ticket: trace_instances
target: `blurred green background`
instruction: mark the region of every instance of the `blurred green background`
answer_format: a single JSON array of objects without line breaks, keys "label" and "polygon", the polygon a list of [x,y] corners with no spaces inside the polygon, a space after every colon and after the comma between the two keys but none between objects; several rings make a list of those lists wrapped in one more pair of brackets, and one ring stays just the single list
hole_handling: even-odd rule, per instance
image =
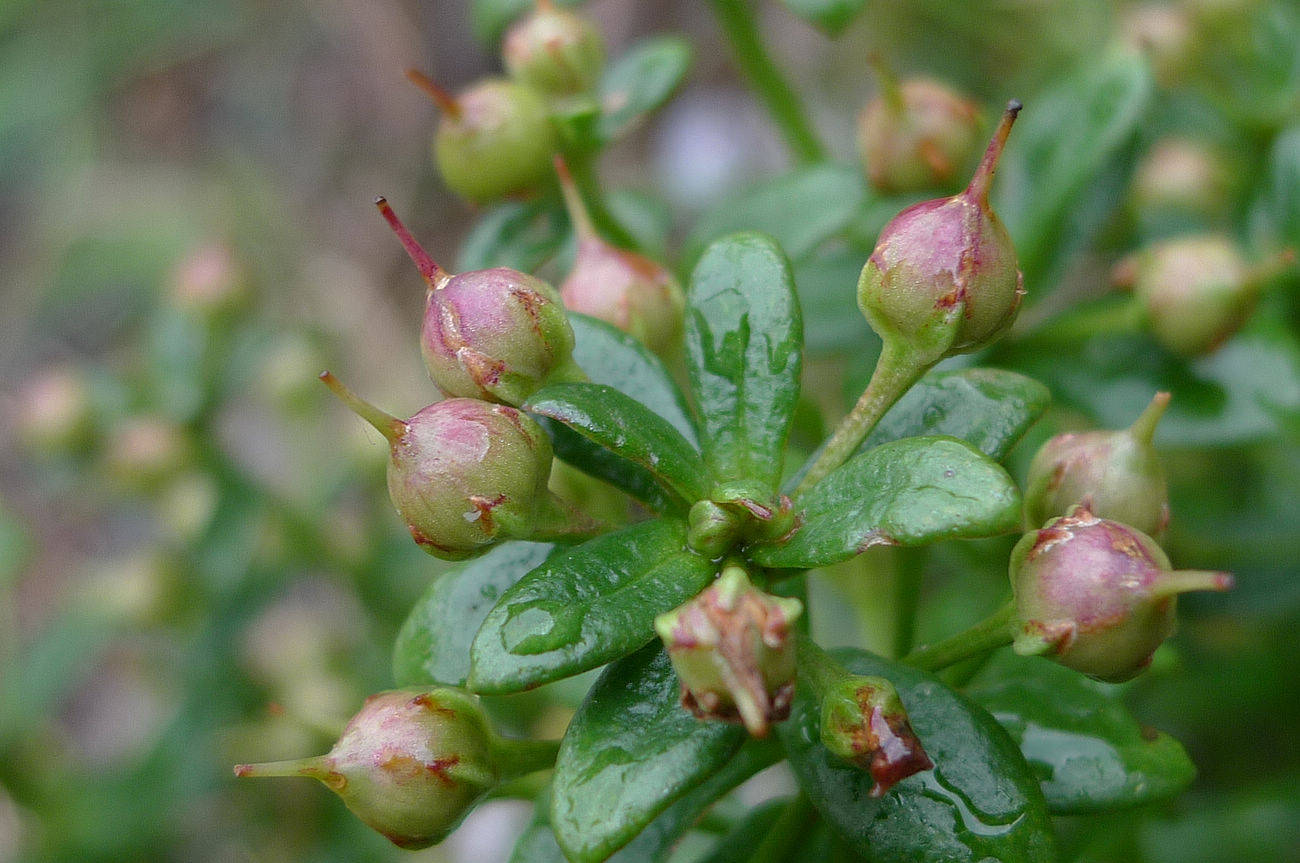
[{"label": "blurred green background", "polygon": [[[284,0],[9,0],[0,7],[0,734],[0,860],[503,860],[530,807],[506,801],[480,808],[448,844],[416,854],[397,851],[353,819],[333,796],[307,783],[235,783],[231,763],[323,752],[366,693],[392,686],[388,651],[407,610],[443,566],[410,544],[384,494],[380,437],[332,403],[313,378],[329,366],[381,407],[408,415],[436,397],[415,349],[423,287],[370,203],[385,193],[432,254],[449,264],[479,213],[447,194],[427,158],[435,110],[401,73],[419,65],[452,90],[497,67],[493,22],[524,4],[502,0]],[[1130,861],[1300,861],[1300,572],[1300,357],[1295,276],[1270,294],[1248,331],[1201,365],[1174,368],[1143,339],[1013,340],[989,361],[1043,378],[1061,401],[1018,452],[1018,478],[1037,443],[1060,429],[1128,422],[1156,385],[1171,385],[1187,411],[1163,430],[1176,517],[1167,544],[1175,564],[1234,569],[1240,588],[1228,597],[1190,598],[1178,638],[1128,694],[1139,717],[1184,741],[1201,771],[1193,790],[1175,802],[1120,815],[1060,822],[1068,859]],[[1228,0],[1143,5],[1076,0],[876,1],[834,42],[778,2],[760,4],[765,32],[837,160],[854,163],[853,123],[873,84],[866,58],[874,49],[902,72],[940,76],[994,107],[1013,94],[1028,105],[1019,164],[1041,168],[1033,148],[1073,134],[1070,91],[1119,41],[1149,46],[1155,83],[1114,145],[1070,197],[1050,254],[1038,248],[1029,325],[1098,292],[1109,264],[1139,244],[1188,230],[1220,229],[1258,253],[1300,243],[1300,15],[1294,3]],[[780,140],[731,68],[706,3],[595,0],[587,6],[616,56],[647,33],[680,32],[696,46],[694,65],[678,96],[604,157],[607,185],[636,190],[665,221],[672,249],[733,187],[789,168]],[[811,352],[809,389],[835,414],[841,380],[861,382],[876,348],[852,308],[852,285],[864,256],[851,243],[803,257]],[[921,637],[941,635],[980,616],[1004,590],[1006,543],[986,543],[930,552]],[[1134,204],[1129,182],[1143,160],[1170,138],[1193,142],[1222,172],[1207,202],[1165,210]],[[819,578],[813,590],[841,610],[818,623],[827,640],[887,648],[892,635],[871,614],[872,591],[888,581],[888,553],[870,573]],[[490,705],[514,730],[559,735],[581,683]],[[1038,206],[1036,187],[1006,169],[1008,222]],[[897,203],[868,200],[855,229],[870,238]],[[1038,94],[1061,111],[1033,122]]]}]

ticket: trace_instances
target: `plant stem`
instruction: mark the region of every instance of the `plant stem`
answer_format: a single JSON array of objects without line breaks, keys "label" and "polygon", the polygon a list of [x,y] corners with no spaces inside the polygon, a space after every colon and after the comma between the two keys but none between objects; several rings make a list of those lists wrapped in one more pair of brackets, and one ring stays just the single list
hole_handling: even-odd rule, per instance
[{"label": "plant stem", "polygon": [[799,632],[796,639],[796,657],[798,678],[815,694],[818,701],[832,687],[850,674],[840,665],[806,633]]},{"label": "plant stem", "polygon": [[892,656],[899,657],[906,655],[913,647],[915,636],[915,625],[920,599],[926,553],[924,549],[899,549],[899,564],[895,574],[893,647]]},{"label": "plant stem", "polygon": [[559,741],[516,739],[497,737],[492,743],[493,759],[499,767],[502,780],[508,780],[553,767],[559,749]]},{"label": "plant stem", "polygon": [[888,410],[921,376],[932,364],[921,362],[910,352],[895,350],[886,342],[869,383],[851,411],[841,422],[793,493],[794,497],[813,486],[849,458]]},{"label": "plant stem", "polygon": [[777,863],[791,859],[790,854],[796,842],[803,839],[805,830],[815,814],[810,800],[803,793],[799,793],[785,805],[762,841],[749,857],[749,863]]},{"label": "plant stem", "polygon": [[713,11],[731,47],[734,58],[742,73],[761,101],[797,159],[805,163],[825,161],[826,153],[804,112],[801,102],[772,59],[762,42],[751,0],[710,0]]},{"label": "plant stem", "polygon": [[585,206],[586,212],[597,233],[614,245],[628,250],[641,252],[640,243],[618,220],[610,211],[605,202],[595,168],[595,154],[579,152],[565,153],[565,162],[580,200]]},{"label": "plant stem", "polygon": [[926,671],[937,671],[969,657],[980,655],[1013,642],[1014,603],[1009,602],[988,617],[964,631],[935,643],[921,646],[902,658],[901,662]]}]

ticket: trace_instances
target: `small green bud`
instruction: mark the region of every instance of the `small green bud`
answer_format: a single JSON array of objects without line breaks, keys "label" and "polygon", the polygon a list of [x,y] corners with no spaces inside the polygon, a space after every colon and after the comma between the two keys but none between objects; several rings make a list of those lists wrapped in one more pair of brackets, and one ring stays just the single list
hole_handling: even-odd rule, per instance
[{"label": "small green bud", "polygon": [[680,344],[686,300],[679,282],[665,267],[642,255],[612,246],[598,234],[564,161],[557,156],[555,162],[571,221],[577,235],[578,247],[573,267],[561,286],[560,293],[566,308],[604,320],[632,335],[656,353],[670,355]]},{"label": "small green bud", "polygon": [[191,441],[184,430],[177,424],[163,417],[139,415],[125,419],[112,429],[105,444],[103,456],[105,470],[114,481],[131,490],[152,490],[177,474],[187,465],[192,455]]},{"label": "small green bud", "polygon": [[686,604],[657,618],[654,623],[680,679],[683,705],[699,718],[742,722],[754,737],[765,737],[772,722],[787,719],[793,697],[796,657],[789,627],[802,615],[802,605],[797,599],[772,596],[754,588],[740,566],[728,566],[712,585]]},{"label": "small green bud", "polygon": [[327,755],[289,761],[238,765],[233,769],[237,777],[271,777],[300,776],[318,779],[338,795],[362,821],[400,847],[410,849],[425,848],[446,838],[501,777],[493,755],[493,735],[475,698],[459,690],[443,687],[427,689],[392,690],[369,697]]},{"label": "small green bud", "polygon": [[1131,192],[1133,204],[1138,216],[1144,223],[1159,224],[1162,219],[1183,216],[1210,218],[1223,214],[1229,204],[1231,173],[1221,159],[1205,145],[1193,140],[1166,137],[1156,143],[1135,169]]},{"label": "small green bud", "polygon": [[1191,69],[1197,43],[1195,23],[1184,4],[1169,2],[1146,2],[1131,6],[1125,12],[1120,24],[1120,34],[1123,41],[1147,56],[1156,80],[1165,87],[1171,87],[1183,81]]},{"label": "small green bud", "polygon": [[710,500],[701,500],[693,504],[688,515],[689,526],[687,543],[695,551],[707,557],[716,558],[728,551],[737,541],[745,524],[745,519],[731,509]]},{"label": "small green bud", "polygon": [[251,292],[246,273],[235,261],[230,249],[222,243],[210,243],[196,249],[183,260],[172,275],[169,287],[170,299],[177,308],[193,312],[205,317],[216,317],[239,309],[249,301]]},{"label": "small green bud", "polygon": [[477,556],[503,540],[533,538],[551,512],[553,498],[546,489],[553,455],[550,441],[534,420],[514,407],[457,397],[432,404],[404,422],[359,399],[327,371],[320,378],[351,409],[379,430],[390,442],[390,456],[387,475],[390,498],[418,545],[432,555],[453,561]]},{"label": "small green bud", "polygon": [[870,797],[882,797],[894,784],[916,773],[931,769],[933,765],[912,728],[907,713],[895,688],[888,680],[875,676],[849,676],[835,684],[823,697],[821,705],[821,739],[824,746],[834,755],[870,773],[875,782]]},{"label": "small green bud", "polygon": [[442,114],[432,145],[433,156],[445,184],[458,195],[472,202],[485,202],[533,189],[545,181],[550,171],[550,159],[559,144],[543,99],[531,89],[506,79],[494,78],[482,80],[453,97],[417,70],[409,69],[406,76],[435,102]]},{"label": "small green bud", "polygon": [[551,0],[538,0],[535,10],[512,26],[504,37],[502,50],[505,67],[516,81],[541,93],[553,96],[575,95],[591,91],[599,78],[605,62],[605,52],[601,35],[590,21],[581,15],[556,7]]},{"label": "small green bud", "polygon": [[944,357],[977,350],[999,338],[1011,326],[1025,290],[1009,234],[989,205],[988,191],[998,159],[1021,105],[1013,101],[1008,107],[972,181],[964,191],[952,197],[919,203],[902,211],[882,231],[875,248],[863,270],[858,287],[858,303],[871,326],[886,343],[886,352],[911,354],[915,363],[933,363]]},{"label": "small green bud", "polygon": [[1169,402],[1169,393],[1157,393],[1146,410],[1128,429],[1057,435],[1045,443],[1035,455],[1029,470],[1025,496],[1026,521],[1031,526],[1041,526],[1050,518],[1064,515],[1074,505],[1081,504],[1096,516],[1128,524],[1149,535],[1158,536],[1166,528],[1169,518],[1168,493],[1164,471],[1152,442],[1155,429]]},{"label": "small green bud", "polygon": [[979,138],[979,114],[975,105],[941,82],[920,78],[898,83],[889,71],[877,64],[881,92],[867,104],[858,121],[857,139],[859,155],[872,185],[881,191],[890,194],[930,189],[950,183],[958,172],[973,162]]},{"label": "small green bud", "polygon": [[575,338],[559,296],[549,284],[533,276],[504,267],[453,274],[443,271],[413,238],[382,196],[375,203],[415,263],[428,287],[420,348],[431,379],[447,395],[519,405],[551,379],[582,378],[571,358]]},{"label": "small green bud", "polygon": [[1117,266],[1115,277],[1117,283],[1131,286],[1145,311],[1149,328],[1155,339],[1173,353],[1187,357],[1211,353],[1242,328],[1253,312],[1263,285],[1278,269],[1290,265],[1294,255],[1288,251],[1259,267],[1251,268],[1235,244],[1226,237],[1218,235],[1200,235],[1161,242],[1139,253]]},{"label": "small green bud", "polygon": [[1149,664],[1154,651],[1173,631],[1177,593],[1205,590],[1222,591],[1232,587],[1232,577],[1225,573],[1194,570],[1171,572],[1168,558],[1151,537],[1127,525],[1097,517],[1080,506],[1065,516],[1052,520],[1043,529],[1026,534],[1013,550],[1009,566],[1018,623],[1013,649],[1023,655],[1040,654],[1097,679],[1118,683],[1134,677]]},{"label": "small green bud", "polygon": [[94,414],[89,384],[81,370],[71,365],[55,365],[39,371],[23,385],[16,400],[15,430],[18,438],[26,447],[41,453],[63,453],[81,449],[90,443],[94,428]]}]

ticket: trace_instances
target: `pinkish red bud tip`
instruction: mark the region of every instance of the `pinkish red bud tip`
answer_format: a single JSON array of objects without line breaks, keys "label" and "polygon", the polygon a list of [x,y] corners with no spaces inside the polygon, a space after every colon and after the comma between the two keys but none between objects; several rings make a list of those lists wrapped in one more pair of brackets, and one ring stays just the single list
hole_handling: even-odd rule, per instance
[{"label": "pinkish red bud tip", "polygon": [[374,198],[374,203],[402,244],[408,255],[415,264],[430,290],[434,290],[447,280],[449,276],[418,243],[392,209],[383,195]]}]

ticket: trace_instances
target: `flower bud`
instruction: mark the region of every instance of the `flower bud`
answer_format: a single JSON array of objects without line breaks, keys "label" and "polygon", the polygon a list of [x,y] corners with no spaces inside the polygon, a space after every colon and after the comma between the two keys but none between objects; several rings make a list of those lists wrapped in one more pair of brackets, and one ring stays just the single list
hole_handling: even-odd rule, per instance
[{"label": "flower bud", "polygon": [[707,557],[716,558],[727,552],[738,540],[745,525],[745,519],[731,508],[725,507],[712,500],[700,500],[693,504],[688,515],[688,529],[687,543],[692,550]]},{"label": "flower bud", "polygon": [[172,303],[178,308],[209,317],[217,316],[237,309],[250,299],[250,289],[245,272],[234,260],[231,251],[225,244],[213,242],[196,249],[181,262],[172,276],[169,288]]},{"label": "flower bud", "polygon": [[591,91],[599,78],[605,62],[605,52],[601,35],[589,20],[576,13],[556,7],[551,0],[538,0],[535,10],[512,26],[504,37],[502,50],[505,68],[518,83],[544,94],[554,96],[574,95]]},{"label": "flower bud", "polygon": [[191,442],[183,429],[175,423],[162,417],[142,415],[128,418],[119,423],[110,433],[104,449],[104,466],[109,476],[124,487],[134,490],[147,490],[155,488],[181,471],[192,457]]},{"label": "flower bud", "polygon": [[1158,220],[1172,216],[1212,217],[1223,214],[1229,205],[1231,173],[1221,159],[1206,146],[1193,140],[1166,138],[1157,142],[1135,170],[1131,192],[1133,203],[1140,218],[1149,223],[1159,224]]},{"label": "flower bud", "polygon": [[1035,455],[1029,470],[1025,498],[1026,521],[1031,526],[1041,526],[1050,518],[1064,515],[1073,505],[1080,504],[1096,516],[1125,523],[1148,535],[1157,536],[1166,528],[1169,518],[1168,494],[1164,471],[1152,443],[1155,428],[1168,404],[1170,395],[1162,392],[1156,394],[1149,406],[1127,430],[1097,431],[1057,435],[1046,442]]},{"label": "flower bud", "polygon": [[772,596],[754,588],[741,568],[729,565],[712,585],[686,604],[657,618],[655,625],[681,682],[682,704],[699,718],[742,722],[754,737],[765,737],[771,723],[788,717],[793,696],[796,658],[790,628],[802,613],[802,605],[797,599]]},{"label": "flower bud", "polygon": [[557,139],[543,99],[532,90],[509,80],[496,78],[482,80],[453,97],[417,70],[407,71],[407,77],[429,96],[443,113],[432,143],[433,156],[445,184],[458,195],[472,202],[485,202],[534,188],[546,180],[550,169],[550,159],[557,146]]},{"label": "flower bud", "polygon": [[1213,352],[1244,325],[1253,311],[1263,285],[1279,267],[1289,265],[1293,256],[1288,252],[1257,268],[1250,268],[1235,244],[1225,236],[1201,235],[1160,242],[1117,266],[1115,281],[1130,285],[1144,308],[1150,330],[1155,339],[1173,353],[1187,357]]},{"label": "flower bud", "polygon": [[1173,631],[1177,593],[1204,590],[1224,591],[1232,586],[1232,577],[1225,573],[1194,570],[1170,571],[1169,559],[1150,536],[1119,522],[1102,519],[1077,506],[1068,515],[1052,520],[1043,529],[1026,534],[1012,551],[1010,569],[1017,619],[1014,649],[1022,655],[1041,654],[1101,681],[1120,682],[1138,675],[1150,662],[1153,652]]},{"label": "flower bud", "polygon": [[1184,4],[1168,2],[1147,2],[1130,7],[1125,12],[1119,28],[1123,41],[1143,52],[1149,60],[1156,80],[1163,86],[1170,87],[1185,79],[1193,61],[1197,44],[1194,21]]},{"label": "flower bud", "polygon": [[455,398],[431,404],[404,422],[359,399],[327,371],[320,378],[351,409],[378,429],[391,443],[387,479],[390,498],[416,542],[427,552],[442,559],[457,560],[477,556],[503,540],[534,538],[554,514],[555,501],[546,489],[553,454],[550,441],[534,420],[515,408],[471,399]]},{"label": "flower bud", "polygon": [[931,769],[933,765],[912,728],[906,711],[893,685],[885,678],[874,676],[850,676],[841,680],[823,696],[821,707],[821,739],[824,746],[833,754],[870,773],[875,783],[870,792],[871,797],[882,797],[894,784],[916,773]]},{"label": "flower bud", "polygon": [[956,196],[919,203],[902,211],[881,232],[878,243],[863,270],[858,287],[858,304],[872,327],[886,343],[886,352],[912,354],[916,361],[932,364],[943,357],[976,350],[999,338],[1015,318],[1023,292],[1023,281],[1009,234],[989,205],[988,191],[999,156],[1021,105],[1011,102],[969,186]]},{"label": "flower bud", "polygon": [[919,191],[949,184],[957,172],[970,164],[978,147],[979,117],[977,107],[950,88],[936,81],[918,78],[899,83],[888,70],[877,63],[880,93],[867,104],[858,121],[857,136],[859,154],[871,184],[881,191],[889,194]]},{"label": "flower bud", "polygon": [[17,398],[15,423],[17,436],[26,446],[39,452],[58,453],[81,449],[90,442],[95,424],[89,384],[81,370],[71,365],[57,365],[43,369],[25,383]]},{"label": "flower bud", "polygon": [[572,361],[573,333],[559,297],[549,284],[533,276],[505,267],[451,274],[441,269],[413,238],[382,196],[375,202],[420,271],[428,287],[421,339],[421,352],[432,381],[448,396],[474,398],[517,405],[551,379],[585,379]]},{"label": "flower bud", "polygon": [[400,847],[414,850],[438,843],[453,831],[472,807],[495,785],[500,775],[492,751],[493,737],[480,707],[470,695],[452,688],[391,690],[369,697],[327,755],[289,761],[238,765],[233,770],[238,777],[301,776],[318,779],[338,795],[362,821]]},{"label": "flower bud", "polygon": [[652,350],[661,354],[671,353],[680,342],[685,304],[684,294],[678,281],[665,267],[642,255],[613,246],[599,236],[564,161],[558,157],[555,161],[569,214],[577,237],[578,247],[573,267],[561,286],[561,295],[566,308],[604,320],[632,335]]}]

